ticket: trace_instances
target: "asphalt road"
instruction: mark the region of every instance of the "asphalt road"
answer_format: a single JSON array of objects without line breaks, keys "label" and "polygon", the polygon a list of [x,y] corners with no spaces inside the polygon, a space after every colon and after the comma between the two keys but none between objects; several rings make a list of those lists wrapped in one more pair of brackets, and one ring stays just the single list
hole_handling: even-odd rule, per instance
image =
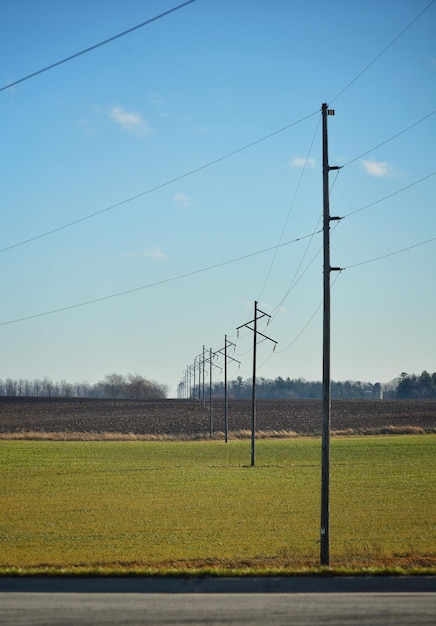
[{"label": "asphalt road", "polygon": [[9,626],[96,625],[145,625],[206,624],[212,626],[232,625],[309,626],[325,625],[418,626],[436,626],[436,579],[431,577],[367,578],[347,577],[340,578],[194,579],[0,579],[0,624]]}]

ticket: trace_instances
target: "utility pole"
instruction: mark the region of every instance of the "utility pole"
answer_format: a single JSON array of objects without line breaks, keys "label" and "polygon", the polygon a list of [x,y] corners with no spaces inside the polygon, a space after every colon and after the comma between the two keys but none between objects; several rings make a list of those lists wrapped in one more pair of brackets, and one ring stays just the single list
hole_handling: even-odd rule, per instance
[{"label": "utility pole", "polygon": [[194,358],[193,369],[193,381],[194,379],[193,386],[193,396],[195,399],[196,391],[196,361]]},{"label": "utility pole", "polygon": [[[212,394],[212,371],[213,367],[220,367],[213,363],[213,356],[212,347],[209,350],[209,357],[204,357],[203,360],[203,403],[205,409],[204,392],[204,365],[207,361],[209,364],[209,424],[210,438],[213,439],[213,417]],[[204,345],[203,348],[204,351]]]},{"label": "utility pole", "polygon": [[200,402],[201,396],[201,360],[202,354],[200,354],[194,357],[194,374],[195,376],[195,371],[198,366],[198,386],[196,390],[194,382],[194,396],[198,393],[198,399]]},{"label": "utility pole", "polygon": [[[273,340],[257,330],[257,321],[263,317],[267,317],[270,319],[271,316],[260,310],[257,305],[257,301],[254,302],[254,319],[247,323],[236,328],[238,330],[245,327],[253,331],[253,369],[252,392],[252,424],[251,447],[251,466],[255,466],[255,444],[256,422],[256,371],[257,349],[257,335],[261,335],[263,338],[273,342],[276,349],[277,341]],[[249,326],[253,323],[253,327]]]},{"label": "utility pole", "polygon": [[188,396],[188,370],[186,369],[184,373],[185,391],[184,397],[187,398]]},{"label": "utility pole", "polygon": [[188,399],[190,399],[192,394],[192,367],[190,364],[187,369],[188,375]]},{"label": "utility pole", "polygon": [[341,219],[337,217],[330,217],[329,196],[329,171],[341,169],[339,166],[329,166],[328,159],[328,142],[327,117],[334,114],[334,110],[328,109],[328,105],[324,103],[322,107],[323,164],[323,247],[324,251],[323,268],[323,344],[322,425],[321,491],[321,517],[320,540],[320,559],[321,565],[330,565],[330,502],[330,441],[331,419],[331,386],[330,363],[330,275],[331,271],[340,271],[340,268],[330,266],[330,221]]},{"label": "utility pole", "polygon": [[227,369],[227,365],[228,359],[238,363],[240,366],[240,362],[227,354],[227,349],[230,345],[235,347],[235,344],[231,342],[227,339],[227,335],[225,335],[225,343],[223,348],[215,352],[215,354],[222,354],[224,350],[224,411],[225,433],[225,442],[228,443],[228,392]]},{"label": "utility pole", "polygon": [[202,398],[203,406],[205,409],[205,347],[203,344],[202,359]]},{"label": "utility pole", "polygon": [[210,433],[210,437],[212,440],[213,436],[213,418],[212,395],[212,370],[213,366],[212,357],[212,348],[210,348],[209,353],[209,361],[210,365],[209,370],[209,399]]}]

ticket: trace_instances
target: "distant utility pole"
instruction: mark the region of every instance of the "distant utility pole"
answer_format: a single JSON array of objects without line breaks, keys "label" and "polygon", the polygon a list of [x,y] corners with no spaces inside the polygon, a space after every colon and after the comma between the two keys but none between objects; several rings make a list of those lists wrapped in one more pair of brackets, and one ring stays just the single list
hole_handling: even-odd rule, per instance
[{"label": "distant utility pole", "polygon": [[188,375],[188,398],[190,399],[192,395],[192,365],[189,365],[187,369]]},{"label": "distant utility pole", "polygon": [[[209,357],[203,357],[203,369],[205,363],[208,362],[209,364],[209,424],[210,438],[213,438],[213,417],[212,394],[212,371],[213,367],[218,367],[220,370],[221,368],[213,363],[213,356],[212,347],[209,350]],[[203,370],[203,386],[204,384],[204,368]],[[204,398],[204,391],[203,393],[203,400]],[[205,401],[204,406],[205,408]]]},{"label": "distant utility pole", "polygon": [[194,362],[192,367],[193,369],[193,395],[195,398],[196,390],[196,361],[194,358]]},{"label": "distant utility pole", "polygon": [[210,348],[209,353],[209,361],[210,365],[209,368],[209,406],[210,428],[210,438],[213,439],[213,418],[212,395],[212,378],[213,360],[212,362],[213,357],[212,348]]},{"label": "distant utility pole", "polygon": [[321,480],[321,518],[320,541],[320,561],[322,565],[330,565],[330,559],[329,550],[330,542],[329,502],[330,498],[330,440],[331,418],[331,388],[330,365],[330,275],[331,271],[340,271],[340,268],[330,266],[330,221],[342,218],[330,217],[329,196],[329,171],[341,169],[339,166],[329,166],[328,159],[328,142],[327,117],[335,113],[333,109],[328,109],[328,105],[324,103],[322,107],[323,165],[323,246],[324,250],[323,271],[323,289],[324,295],[323,304],[323,373],[322,445]]},{"label": "distant utility pole", "polygon": [[203,406],[205,409],[205,361],[206,363],[205,354],[205,345],[203,345],[202,356],[202,398]]},{"label": "distant utility pole", "polygon": [[[241,328],[245,327],[252,331],[253,331],[253,369],[252,392],[252,424],[251,447],[251,466],[255,466],[255,443],[256,421],[256,376],[257,344],[257,336],[260,335],[265,339],[271,341],[275,344],[274,349],[278,343],[257,330],[257,321],[264,317],[270,318],[271,316],[260,310],[257,305],[257,301],[254,302],[254,319],[247,323],[237,327],[238,332]],[[249,326],[253,323],[253,327]]]},{"label": "distant utility pole", "polygon": [[227,348],[231,346],[235,346],[235,344],[231,342],[227,339],[227,335],[225,335],[225,343],[223,348],[215,352],[215,354],[223,354],[224,350],[224,410],[225,432],[225,442],[228,443],[228,392],[227,369],[227,365],[228,359],[238,363],[240,366],[240,361],[236,360],[227,353]]},{"label": "distant utility pole", "polygon": [[[201,364],[202,366],[201,360],[202,354],[200,354],[194,357],[194,397],[196,397],[198,392],[198,399],[200,402],[201,396]],[[196,388],[196,370],[198,367],[198,385]]]},{"label": "distant utility pole", "polygon": [[184,397],[187,398],[188,398],[188,369],[186,369],[184,373],[185,391]]}]

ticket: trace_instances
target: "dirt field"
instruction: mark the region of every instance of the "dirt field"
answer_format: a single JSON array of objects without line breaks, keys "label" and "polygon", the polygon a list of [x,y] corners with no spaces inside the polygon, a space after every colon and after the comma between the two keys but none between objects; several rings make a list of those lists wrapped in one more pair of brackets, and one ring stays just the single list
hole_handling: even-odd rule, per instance
[{"label": "dirt field", "polygon": [[[113,436],[117,433],[135,436],[153,436],[208,437],[210,432],[209,402],[204,408],[201,402],[193,400],[172,400],[142,401],[45,398],[16,398],[0,397],[0,437],[20,436],[24,433],[62,433],[66,436],[76,434],[105,433]],[[436,400],[337,400],[332,402],[332,431],[367,434],[389,432],[436,432]],[[320,400],[258,400],[256,414],[257,431],[268,435],[292,432],[302,435],[320,435],[322,420],[322,405]],[[251,429],[251,401],[230,399],[229,404],[229,429],[236,437]],[[212,410],[214,436],[224,430],[224,408],[222,400],[214,400]]]}]

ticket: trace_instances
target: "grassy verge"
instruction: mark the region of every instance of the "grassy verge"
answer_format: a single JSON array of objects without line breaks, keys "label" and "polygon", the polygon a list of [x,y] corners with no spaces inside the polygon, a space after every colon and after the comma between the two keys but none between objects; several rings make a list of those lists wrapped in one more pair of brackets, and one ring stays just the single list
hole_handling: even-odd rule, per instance
[{"label": "grassy verge", "polygon": [[251,469],[249,441],[156,442],[113,442],[0,441],[2,474],[0,538],[0,574],[40,573],[173,575],[202,574],[212,575],[333,572],[392,573],[436,573],[436,531],[434,518],[436,447],[436,435],[400,436],[335,438],[332,442],[331,469],[331,568],[319,568],[320,441],[316,439],[260,440],[257,445],[257,466]]},{"label": "grassy verge", "polygon": [[[199,441],[209,438],[204,432],[185,434],[148,434],[95,431],[19,431],[15,432],[0,432],[0,440],[55,441]],[[364,435],[435,434],[436,429],[430,427],[425,429],[419,426],[407,425],[397,426],[391,425],[375,428],[362,427],[350,428],[343,430],[331,430],[332,437],[338,437]],[[299,438],[303,435],[291,430],[257,430],[256,439],[286,439]],[[228,437],[231,440],[251,439],[251,430],[235,430],[229,432]],[[214,431],[214,441],[223,441],[226,433],[219,431]],[[303,436],[310,437],[319,437],[321,432]]]}]

